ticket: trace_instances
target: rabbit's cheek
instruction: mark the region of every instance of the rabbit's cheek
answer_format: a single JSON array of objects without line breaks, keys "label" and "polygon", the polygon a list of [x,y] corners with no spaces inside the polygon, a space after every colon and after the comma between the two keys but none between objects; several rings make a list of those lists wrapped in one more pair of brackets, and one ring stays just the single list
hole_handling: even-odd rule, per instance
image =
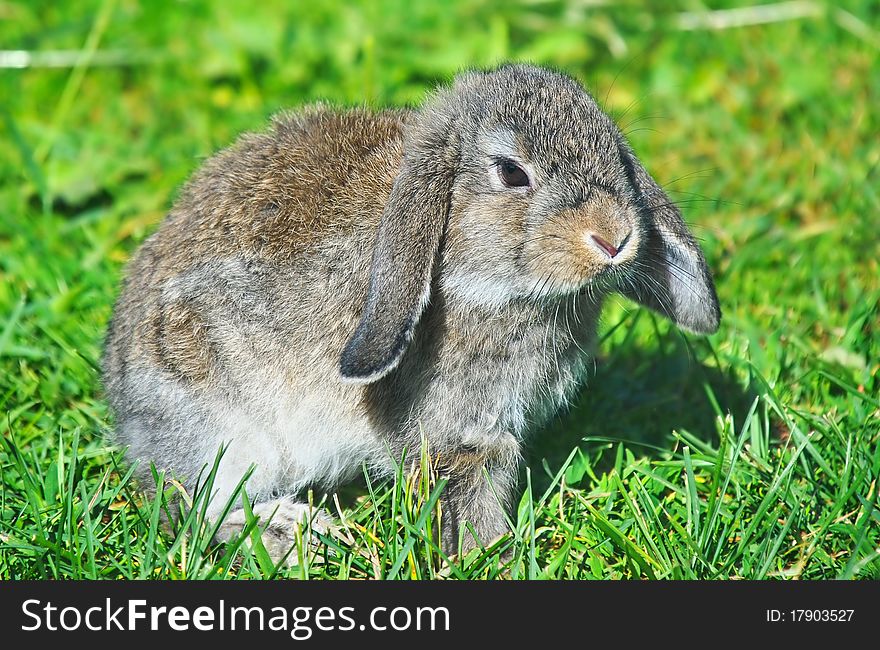
[{"label": "rabbit's cheek", "polygon": [[514,217],[499,218],[494,209],[483,207],[458,215],[450,225],[444,250],[440,283],[444,293],[470,305],[497,309],[507,304],[515,297],[522,294],[523,285],[518,259],[522,236],[517,231],[520,226],[512,224]]},{"label": "rabbit's cheek", "polygon": [[515,295],[516,289],[511,279],[478,272],[473,272],[463,269],[458,269],[445,275],[442,282],[442,289],[444,294],[467,305],[478,306],[493,309],[502,308]]}]

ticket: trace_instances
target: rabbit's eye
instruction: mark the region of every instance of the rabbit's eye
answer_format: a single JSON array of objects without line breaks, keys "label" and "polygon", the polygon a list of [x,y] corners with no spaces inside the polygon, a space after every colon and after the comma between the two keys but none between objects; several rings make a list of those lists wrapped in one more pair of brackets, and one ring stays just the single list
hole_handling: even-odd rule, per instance
[{"label": "rabbit's eye", "polygon": [[527,173],[518,165],[513,161],[505,159],[500,161],[498,165],[498,173],[503,183],[508,187],[528,187],[530,183]]}]

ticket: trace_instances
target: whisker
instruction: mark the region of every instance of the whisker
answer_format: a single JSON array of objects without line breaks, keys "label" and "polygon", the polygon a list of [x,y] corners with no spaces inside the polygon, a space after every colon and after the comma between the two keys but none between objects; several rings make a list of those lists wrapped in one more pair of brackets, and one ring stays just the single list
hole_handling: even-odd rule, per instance
[{"label": "whisker", "polygon": [[718,172],[720,168],[716,167],[706,168],[694,171],[671,180],[661,185],[662,188],[665,192],[669,186],[680,181],[695,177],[699,174]]}]

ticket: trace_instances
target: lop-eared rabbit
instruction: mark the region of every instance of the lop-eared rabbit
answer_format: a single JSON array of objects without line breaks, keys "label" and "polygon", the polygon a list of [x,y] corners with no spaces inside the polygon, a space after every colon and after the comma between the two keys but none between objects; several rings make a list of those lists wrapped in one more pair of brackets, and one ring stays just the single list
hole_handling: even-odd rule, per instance
[{"label": "lop-eared rabbit", "polygon": [[[264,524],[266,545],[276,558],[286,552],[309,509],[301,500],[307,486],[330,489],[368,469],[376,475],[390,475],[405,453],[416,457],[424,439],[438,474],[449,480],[441,497],[442,545],[449,553],[475,546],[467,521],[484,544],[507,530],[505,510],[514,501],[522,450],[528,435],[569,399],[585,377],[603,296],[615,290],[660,313],[691,332],[710,333],[718,328],[720,312],[710,272],[680,213],[636,157],[622,133],[578,82],[561,73],[527,65],[506,65],[493,70],[464,72],[415,110],[336,109],[320,106],[277,116],[266,133],[246,135],[207,162],[185,188],[167,218],[130,261],[108,335],[104,363],[105,389],[116,420],[116,437],[149,485],[149,465],[172,472],[190,487],[225,444],[209,515],[217,516],[245,472],[256,465],[246,487]],[[240,508],[227,517],[224,535],[233,535],[246,521]],[[329,523],[322,512],[315,526]]]}]

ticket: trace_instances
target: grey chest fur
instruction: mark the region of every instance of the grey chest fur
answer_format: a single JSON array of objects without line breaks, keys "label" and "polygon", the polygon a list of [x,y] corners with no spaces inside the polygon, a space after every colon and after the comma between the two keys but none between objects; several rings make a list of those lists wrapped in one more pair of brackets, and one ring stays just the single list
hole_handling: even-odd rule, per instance
[{"label": "grey chest fur", "polygon": [[410,350],[395,373],[367,390],[367,401],[374,406],[373,413],[384,412],[382,429],[396,431],[411,444],[416,436],[427,435],[435,446],[446,447],[491,445],[501,437],[512,436],[520,441],[563,406],[583,380],[589,361],[600,304],[579,295],[576,300],[552,304],[513,304],[494,312],[469,311],[465,313],[446,311],[442,303],[428,310]]}]

